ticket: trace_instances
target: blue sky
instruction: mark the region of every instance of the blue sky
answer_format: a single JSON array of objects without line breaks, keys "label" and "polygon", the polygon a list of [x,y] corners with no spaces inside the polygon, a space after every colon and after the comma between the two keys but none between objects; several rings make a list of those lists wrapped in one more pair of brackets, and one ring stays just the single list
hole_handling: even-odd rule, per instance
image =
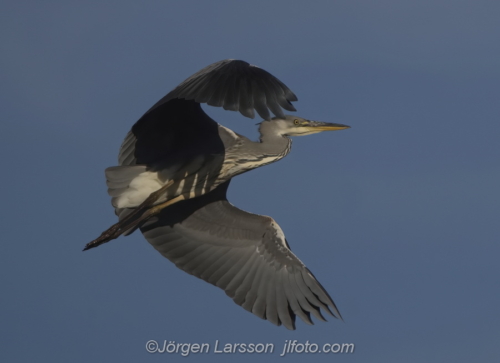
[{"label": "blue sky", "polygon": [[[40,360],[83,362],[95,361],[150,362],[182,359],[181,355],[149,354],[144,347],[148,340],[172,340],[184,343],[273,343],[279,352],[286,339],[315,343],[355,343],[355,353],[347,355],[289,355],[282,359],[279,354],[193,355],[185,359],[196,361],[263,360],[365,362],[479,362],[500,359],[499,277],[500,153],[499,142],[500,48],[499,3],[494,1],[349,1],[274,1],[143,1],[139,2],[5,1],[0,7],[0,76],[2,179],[3,185],[0,332],[2,361],[21,362]],[[276,75],[298,95],[297,114],[305,118],[349,124],[350,130],[295,138],[291,155],[281,161],[235,178],[228,193],[231,202],[244,210],[272,216],[284,230],[292,249],[332,295],[345,320],[307,326],[299,322],[294,333],[274,326],[244,311],[216,288],[181,271],[153,250],[138,232],[83,254],[82,247],[116,221],[105,189],[104,168],[115,165],[119,144],[132,125],[150,106],[188,76],[210,63],[227,58],[243,59]],[[220,123],[252,138],[258,138],[255,122],[238,114],[206,106],[205,110]]]}]

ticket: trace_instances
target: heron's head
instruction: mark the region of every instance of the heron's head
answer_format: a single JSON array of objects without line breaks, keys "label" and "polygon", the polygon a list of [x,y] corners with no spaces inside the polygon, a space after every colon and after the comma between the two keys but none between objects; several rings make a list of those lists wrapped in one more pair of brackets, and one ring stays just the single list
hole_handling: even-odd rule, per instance
[{"label": "heron's head", "polygon": [[346,129],[351,127],[342,124],[313,121],[302,118],[292,115],[286,115],[284,118],[276,117],[268,121],[263,121],[261,124],[261,128],[271,129],[278,134],[285,136],[299,136],[308,135],[325,131],[333,131]]}]

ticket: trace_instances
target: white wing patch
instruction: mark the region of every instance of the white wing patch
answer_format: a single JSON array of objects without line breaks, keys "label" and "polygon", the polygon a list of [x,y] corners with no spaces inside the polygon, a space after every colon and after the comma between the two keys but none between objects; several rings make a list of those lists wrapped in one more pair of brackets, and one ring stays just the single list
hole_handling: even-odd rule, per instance
[{"label": "white wing patch", "polygon": [[108,180],[108,185],[109,187],[108,192],[112,197],[112,205],[116,208],[133,208],[139,206],[149,195],[162,187],[164,183],[158,179],[158,175],[157,172],[144,171],[133,178],[130,181],[125,187],[118,190],[112,188],[113,181]]},{"label": "white wing patch", "polygon": [[119,208],[126,208],[139,206],[150,194],[156,191],[161,188],[163,184],[158,178],[158,174],[155,172],[144,172],[132,180],[127,191],[123,194],[121,199],[117,206]]}]

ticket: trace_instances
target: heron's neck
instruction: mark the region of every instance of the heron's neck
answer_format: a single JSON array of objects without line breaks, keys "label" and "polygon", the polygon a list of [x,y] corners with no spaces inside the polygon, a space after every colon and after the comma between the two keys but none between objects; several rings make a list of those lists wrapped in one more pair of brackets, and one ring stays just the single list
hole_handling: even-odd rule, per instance
[{"label": "heron's neck", "polygon": [[226,150],[225,158],[230,166],[230,173],[234,176],[245,172],[274,162],[281,159],[289,153],[292,143],[291,139],[274,131],[272,128],[262,127],[261,123],[260,132],[260,142],[255,142],[245,138],[241,138],[241,142],[237,148],[230,149]]},{"label": "heron's neck", "polygon": [[278,129],[274,127],[273,123],[267,122],[262,122],[259,129],[260,135],[260,143],[257,145],[262,153],[268,155],[279,155],[282,157],[286,155],[290,151],[292,140],[288,137],[280,133]]}]

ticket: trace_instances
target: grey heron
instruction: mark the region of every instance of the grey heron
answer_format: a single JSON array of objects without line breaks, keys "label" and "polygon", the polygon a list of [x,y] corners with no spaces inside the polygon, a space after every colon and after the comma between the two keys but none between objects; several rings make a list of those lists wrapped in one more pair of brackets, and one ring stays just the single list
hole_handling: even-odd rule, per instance
[{"label": "grey heron", "polygon": [[[284,114],[282,109],[296,111],[291,102],[297,101],[297,97],[286,85],[264,70],[240,60],[224,60],[207,66],[184,81],[149,109],[133,126],[120,147],[118,165],[106,169],[108,192],[119,221],[86,246],[84,251],[138,229],[155,249],[182,270],[221,288],[239,305],[261,318],[294,330],[297,315],[307,324],[313,324],[310,315],[324,321],[323,311],[337,318],[341,316],[331,297],[301,261],[292,253],[281,229],[274,219],[240,210],[227,201],[226,192],[232,177],[274,162],[289,154],[291,146],[290,136],[307,135],[329,130],[340,130],[350,127],[342,124],[319,122]],[[217,123],[202,110],[201,103],[239,112],[248,118],[254,118],[256,110],[263,120],[259,125],[260,140],[255,142]]]}]

